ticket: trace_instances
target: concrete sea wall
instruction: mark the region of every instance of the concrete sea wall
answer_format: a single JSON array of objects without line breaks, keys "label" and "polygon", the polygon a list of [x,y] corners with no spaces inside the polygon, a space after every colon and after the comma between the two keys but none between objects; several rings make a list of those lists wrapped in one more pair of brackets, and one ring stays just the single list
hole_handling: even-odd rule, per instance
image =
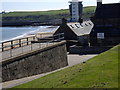
[{"label": "concrete sea wall", "polygon": [[21,78],[30,76],[39,74],[52,71],[66,66],[68,65],[67,59],[66,42],[64,41],[62,42],[60,42],[51,46],[45,48],[32,52],[30,52],[25,55],[9,59],[9,60],[2,62],[2,80],[3,82],[12,80]]}]

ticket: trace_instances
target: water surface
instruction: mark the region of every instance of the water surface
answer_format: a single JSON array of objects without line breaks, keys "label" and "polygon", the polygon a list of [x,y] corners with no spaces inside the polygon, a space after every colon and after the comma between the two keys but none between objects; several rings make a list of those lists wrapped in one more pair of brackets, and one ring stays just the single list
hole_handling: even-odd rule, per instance
[{"label": "water surface", "polygon": [[29,26],[25,27],[0,27],[0,42],[11,40],[21,38],[28,35],[34,34],[38,32],[51,32],[55,31],[58,27],[59,26]]}]

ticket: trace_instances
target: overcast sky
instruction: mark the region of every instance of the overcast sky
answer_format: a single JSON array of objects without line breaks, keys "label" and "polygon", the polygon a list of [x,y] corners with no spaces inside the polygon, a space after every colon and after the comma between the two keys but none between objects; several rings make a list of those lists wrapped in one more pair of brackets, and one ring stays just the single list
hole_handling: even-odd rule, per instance
[{"label": "overcast sky", "polygon": [[[68,5],[70,4],[67,2],[72,0],[0,0],[0,1],[2,5],[2,7],[0,7],[0,11],[4,11],[2,10],[9,11],[38,11],[53,10],[63,9],[67,9],[69,8]],[[96,6],[96,0],[81,0],[83,1],[83,5],[86,6]],[[103,3],[117,3],[120,1],[118,0],[103,0]]]}]

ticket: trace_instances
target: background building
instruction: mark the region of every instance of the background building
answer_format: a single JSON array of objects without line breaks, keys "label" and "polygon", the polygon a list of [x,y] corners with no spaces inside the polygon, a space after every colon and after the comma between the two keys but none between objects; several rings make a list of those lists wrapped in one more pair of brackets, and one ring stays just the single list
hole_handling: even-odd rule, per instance
[{"label": "background building", "polygon": [[78,22],[82,15],[82,11],[83,7],[82,2],[83,1],[73,0],[68,3],[70,3],[69,8],[70,10],[71,20],[69,21],[74,22]]},{"label": "background building", "polygon": [[106,46],[111,45],[115,45],[120,43],[120,3],[104,4],[102,4],[102,0],[98,0],[97,5],[97,7],[94,15],[91,19],[94,24],[94,27],[91,33],[90,34],[90,40],[91,45],[103,45],[101,46],[108,45]]},{"label": "background building", "polygon": [[60,26],[56,31],[54,34],[64,33],[64,39],[68,41],[68,42],[72,41],[76,41],[78,45],[79,44],[81,46],[88,46],[89,44],[89,35],[93,27],[93,23],[90,21],[85,21],[87,22],[83,22],[81,25],[79,22],[71,22],[67,23],[67,21],[65,24],[65,22],[62,24]]}]

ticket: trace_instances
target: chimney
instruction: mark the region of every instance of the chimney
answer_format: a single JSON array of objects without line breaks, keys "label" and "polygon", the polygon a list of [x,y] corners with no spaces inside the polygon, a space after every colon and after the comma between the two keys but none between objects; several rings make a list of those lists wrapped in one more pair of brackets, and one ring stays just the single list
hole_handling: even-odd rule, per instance
[{"label": "chimney", "polygon": [[102,4],[102,0],[97,0],[97,7],[100,7]]},{"label": "chimney", "polygon": [[67,22],[68,21],[64,18],[62,18],[62,24],[66,24]]}]

